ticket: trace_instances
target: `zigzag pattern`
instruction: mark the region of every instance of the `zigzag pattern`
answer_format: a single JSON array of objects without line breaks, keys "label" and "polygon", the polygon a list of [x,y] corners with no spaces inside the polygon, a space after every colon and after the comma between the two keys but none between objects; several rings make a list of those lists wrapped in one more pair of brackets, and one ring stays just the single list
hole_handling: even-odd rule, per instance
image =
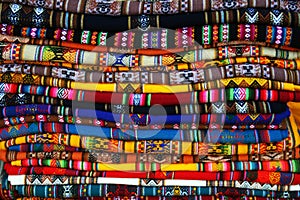
[{"label": "zigzag pattern", "polygon": [[239,181],[235,181],[235,186],[238,188],[255,189],[264,190],[268,190],[277,191],[278,189],[277,185],[273,185],[273,186],[269,184],[262,184],[255,182],[256,183],[251,183],[247,181],[243,181],[241,184]]}]

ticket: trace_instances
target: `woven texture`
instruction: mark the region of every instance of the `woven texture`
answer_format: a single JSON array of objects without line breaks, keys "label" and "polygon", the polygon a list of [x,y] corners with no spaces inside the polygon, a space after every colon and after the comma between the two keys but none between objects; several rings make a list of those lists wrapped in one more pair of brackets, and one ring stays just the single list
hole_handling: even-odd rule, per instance
[{"label": "woven texture", "polygon": [[300,0],[161,0],[157,1],[75,0],[0,0],[0,199],[9,200],[219,200],[300,200],[300,7]]}]

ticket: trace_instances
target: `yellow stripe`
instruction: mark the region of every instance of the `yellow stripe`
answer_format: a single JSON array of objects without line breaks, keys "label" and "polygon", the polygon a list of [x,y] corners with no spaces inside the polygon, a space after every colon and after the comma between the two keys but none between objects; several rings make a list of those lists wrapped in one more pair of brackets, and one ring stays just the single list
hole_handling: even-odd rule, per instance
[{"label": "yellow stripe", "polygon": [[75,147],[80,147],[81,146],[80,143],[80,137],[76,135],[71,135],[70,138],[70,146]]},{"label": "yellow stripe", "polygon": [[247,58],[245,57],[238,57],[236,58],[235,58],[237,63],[246,63],[247,62]]},{"label": "yellow stripe", "polygon": [[98,165],[100,170],[103,171],[135,171],[136,169],[136,164],[134,163],[124,163],[122,164],[100,164]]},{"label": "yellow stripe", "polygon": [[26,142],[26,136],[21,136],[23,137],[17,137],[15,140],[15,144],[18,144],[16,145],[21,144],[25,144]]},{"label": "yellow stripe", "polygon": [[98,91],[105,92],[114,92],[116,89],[116,84],[114,83],[105,83],[101,84],[95,83],[88,83],[72,82],[71,84],[71,88],[81,90]]},{"label": "yellow stripe", "polygon": [[6,150],[6,141],[1,141],[0,144],[0,150]]},{"label": "yellow stripe", "polygon": [[12,161],[11,164],[13,166],[22,166],[21,160],[15,160],[17,161]]},{"label": "yellow stripe", "polygon": [[238,146],[237,154],[239,155],[243,155],[248,154],[248,145],[244,144],[240,144],[236,146]]},{"label": "yellow stripe", "polygon": [[135,153],[135,142],[133,141],[127,141],[125,142],[124,143],[124,149],[125,153]]},{"label": "yellow stripe", "polygon": [[163,85],[145,84],[143,88],[143,93],[172,93],[187,92],[192,91],[192,86],[188,84],[184,85],[172,85],[174,86]]},{"label": "yellow stripe", "polygon": [[177,152],[180,153],[190,155],[192,155],[192,144],[189,142],[182,142],[182,148],[181,152]]},{"label": "yellow stripe", "polygon": [[161,171],[198,171],[198,164],[196,163],[191,163],[187,164],[161,164]]}]

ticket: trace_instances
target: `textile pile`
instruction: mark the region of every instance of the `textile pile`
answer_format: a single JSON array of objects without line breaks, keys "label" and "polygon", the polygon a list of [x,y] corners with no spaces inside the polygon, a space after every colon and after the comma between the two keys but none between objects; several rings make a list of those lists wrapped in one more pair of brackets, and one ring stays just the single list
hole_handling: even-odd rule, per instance
[{"label": "textile pile", "polygon": [[122,199],[150,199],[227,200],[300,199],[300,0],[189,0],[133,1],[101,0],[0,0],[0,110],[0,138],[1,182],[0,199],[35,200],[74,199],[89,200]]}]

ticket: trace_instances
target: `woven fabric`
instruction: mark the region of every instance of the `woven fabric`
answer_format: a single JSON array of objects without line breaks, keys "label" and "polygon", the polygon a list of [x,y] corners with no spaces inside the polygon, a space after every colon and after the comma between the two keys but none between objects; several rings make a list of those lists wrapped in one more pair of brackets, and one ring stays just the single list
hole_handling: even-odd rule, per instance
[{"label": "woven fabric", "polygon": [[126,124],[106,121],[93,118],[87,118],[77,117],[58,115],[45,115],[39,114],[41,115],[29,115],[17,117],[6,117],[0,121],[0,128],[18,125],[26,123],[41,122],[47,122],[66,123],[80,125],[84,125],[100,127],[113,128],[118,128],[124,130],[129,130],[127,129],[136,130],[154,130],[163,129],[198,130],[196,129],[202,130],[206,130],[208,129],[213,130],[218,129],[247,130],[252,130],[256,129],[259,130],[263,129],[274,130],[282,130],[287,129],[287,124],[285,119],[279,125],[273,124],[268,125],[266,124],[242,124],[238,125],[232,124],[217,124],[213,123],[213,124],[208,123],[204,124],[199,123],[198,125],[189,123],[171,124],[152,124],[144,125],[140,126],[135,124]]},{"label": "woven fabric", "polygon": [[[291,142],[291,140],[295,141],[294,137],[289,137],[282,141],[278,142],[271,143],[247,144],[219,144],[203,142],[190,142],[167,140],[128,141],[120,140],[111,140],[103,138],[87,137],[81,137],[77,135],[72,135],[67,138],[64,138],[67,142],[60,138],[52,143],[50,143],[50,147],[52,148],[51,144],[55,143],[59,144],[63,142],[68,144],[72,147],[84,148],[90,150],[101,150],[107,152],[132,153],[140,153],[169,154],[199,155],[203,156],[208,155],[234,155],[257,154],[276,153],[280,153],[296,146],[298,146],[298,144],[294,142]],[[23,147],[16,145],[16,146],[9,147],[9,150],[17,150]],[[27,137],[20,137],[20,143],[25,143]],[[5,143],[1,143],[1,148],[2,150],[6,149]],[[44,141],[48,139],[46,133],[44,136]],[[50,141],[55,139],[55,137],[52,139],[50,136]],[[40,147],[47,147],[48,143],[46,146],[37,146]],[[67,141],[68,138],[73,140]],[[60,149],[64,151],[64,147]],[[30,140],[34,140],[34,138]]]},{"label": "woven fabric", "polygon": [[173,14],[189,12],[196,12],[210,10],[218,10],[237,9],[249,7],[258,7],[276,9],[288,10],[296,12],[300,10],[300,4],[298,1],[276,0],[275,1],[269,0],[261,2],[262,1],[254,0],[247,1],[245,0],[236,0],[228,2],[224,0],[214,0],[212,1],[206,0],[202,2],[199,2],[195,0],[191,1],[175,0],[165,2],[163,1],[144,1],[130,2],[117,1],[99,2],[95,0],[77,0],[72,3],[64,0],[60,1],[55,0],[39,1],[30,0],[21,2],[16,0],[1,0],[1,2],[18,3],[23,3],[24,5],[28,5],[36,7],[42,7],[53,10],[62,10],[75,13],[84,13],[100,15],[126,15],[149,14]]},{"label": "woven fabric", "polygon": [[0,199],[19,200],[56,200],[60,199],[101,200],[137,199],[142,200],[265,200],[300,199],[300,94],[300,2],[295,0],[203,0],[134,1],[98,0],[0,0]]},{"label": "woven fabric", "polygon": [[203,60],[224,59],[233,57],[248,56],[267,56],[275,58],[290,59],[300,59],[300,53],[296,51],[289,51],[266,47],[252,46],[245,45],[239,46],[228,46],[216,48],[204,49],[197,50],[186,52],[155,56],[150,56],[131,54],[105,53],[93,52],[55,46],[29,45],[27,44],[13,44],[9,43],[1,46],[2,58],[5,60],[41,61],[66,62],[73,64],[84,64],[106,66],[126,66],[130,67],[141,66],[148,66],[171,65],[175,63],[191,63]]},{"label": "woven fabric", "polygon": [[[120,195],[131,196],[169,196],[171,197],[175,195],[177,196],[198,195],[211,195],[215,192],[221,193],[225,195],[233,195],[237,197],[241,197],[249,194],[254,196],[265,197],[280,197],[284,194],[287,194],[291,197],[298,197],[299,193],[294,191],[279,192],[262,190],[238,189],[233,188],[211,187],[184,187],[176,186],[162,187],[161,189],[148,187],[146,188],[138,188],[130,186],[117,186],[111,185],[108,187],[104,187],[96,185],[66,185],[65,187],[59,186],[15,186],[15,188],[19,194],[26,196],[31,196],[34,194],[40,197],[54,197],[63,198],[70,197],[77,198],[83,196],[87,196],[91,197],[96,196],[103,196],[112,197]],[[82,190],[85,191],[78,194],[78,190]]]},{"label": "woven fabric", "polygon": [[[288,130],[214,130],[203,131],[191,130],[193,131],[183,130],[182,131],[166,129],[155,131],[155,136],[152,130],[131,130],[123,131],[119,129],[114,130],[109,128],[96,128],[89,126],[85,126],[79,125],[75,126],[71,124],[56,124],[52,123],[51,125],[56,128],[49,130],[38,130],[34,128],[34,125],[28,125],[28,131],[22,130],[26,125],[12,127],[11,129],[1,129],[2,134],[1,139],[8,140],[0,142],[0,147],[9,147],[10,143],[16,145],[26,143],[54,143],[66,145],[72,145],[72,140],[78,140],[87,141],[100,138],[110,139],[127,140],[170,140],[191,141],[217,143],[224,144],[231,143],[229,144],[252,143],[263,143],[278,142],[288,137]],[[40,124],[45,126],[45,129],[49,129],[49,124]],[[62,134],[60,128],[67,130]],[[72,134],[78,134],[80,138],[79,140],[76,136],[78,135],[70,135]],[[14,139],[9,139],[12,137],[17,137]],[[41,134],[33,134],[39,132]],[[20,137],[25,135],[28,137]]]},{"label": "woven fabric", "polygon": [[[200,199],[207,200],[217,200],[221,198],[228,200],[238,200],[236,199],[243,200],[264,200],[267,198],[265,197],[247,196],[239,197],[235,197],[222,195],[218,195],[218,197],[214,196],[206,196],[202,195],[202,196],[179,197],[174,196],[172,197],[153,197],[149,196],[133,197],[129,197],[133,200],[196,200],[200,198]],[[52,198],[32,197],[21,197],[17,199],[20,200],[60,200],[60,198]],[[82,197],[81,200],[111,200],[111,197]],[[8,193],[4,198],[8,200],[9,200],[13,199],[12,198]],[[78,198],[65,198],[68,200],[75,200]],[[124,196],[115,196],[115,198],[124,198]],[[287,198],[275,198],[278,200],[284,200]],[[300,200],[297,198],[291,198],[291,200]],[[5,192],[10,193],[6,191],[8,190],[2,189],[5,194]]]},{"label": "woven fabric", "polygon": [[[293,148],[295,144],[291,143],[289,138],[281,142],[273,143],[260,143],[259,147],[253,144],[248,144],[226,145],[206,143],[197,143],[173,141],[174,142],[166,141],[152,141],[142,142],[116,141],[113,143],[106,139],[99,139],[92,141],[85,142],[79,143],[82,141],[72,141],[72,147],[63,145],[51,144],[27,144],[10,146],[8,149],[10,151],[31,151],[36,152],[43,151],[47,152],[56,151],[77,151],[74,147],[81,148],[85,148],[89,150],[104,150],[105,152],[136,153],[166,154],[170,154],[197,155],[202,156],[205,161],[204,156],[210,156],[239,155],[244,155],[249,153],[254,154],[270,154],[270,157],[275,156],[279,156],[285,151],[289,151],[289,149]],[[150,144],[156,144],[155,146],[160,149],[153,149]],[[172,147],[164,146],[163,144],[170,144],[175,145]],[[95,142],[104,142],[104,145],[95,144]],[[196,160],[201,161],[201,157]],[[182,149],[179,145],[183,145]]]},{"label": "woven fabric", "polygon": [[[247,196],[239,197],[234,197],[222,195],[218,195],[218,197],[214,196],[201,196],[181,197],[175,197],[177,196],[171,197],[153,197],[149,196],[143,197],[131,197],[132,200],[179,200],[196,200],[200,198],[200,199],[207,200],[217,200],[221,198],[228,200],[238,200],[236,199],[243,200],[266,200],[266,197]],[[18,198],[18,200],[59,200],[61,199],[55,198],[51,198],[33,197],[21,197],[23,198]],[[109,197],[83,197],[80,199],[85,200],[111,200],[111,198]],[[2,198],[4,198],[9,200],[12,198],[7,196],[10,196],[8,195]],[[117,196],[114,198],[124,198],[124,196]],[[284,200],[287,198],[277,198],[277,200]],[[67,198],[67,200],[75,200],[77,199],[71,198]],[[291,200],[300,200],[297,198],[291,198]],[[4,192],[6,192],[5,188],[4,190],[3,188]]]},{"label": "woven fabric", "polygon": [[[113,47],[97,46],[86,44],[81,44],[77,43],[60,41],[56,40],[35,39],[31,38],[24,38],[20,36],[12,36],[4,35],[0,34],[0,42],[9,43],[18,43],[36,45],[41,45],[50,46],[48,45],[63,47],[95,52],[110,52],[123,54],[128,53],[128,54],[153,55],[163,55],[171,53],[169,52],[175,53],[192,50],[199,49],[205,49],[212,48],[211,45],[207,45],[199,46],[198,44],[195,46],[185,46],[178,48],[173,48],[165,49],[165,47],[159,50],[148,49],[144,47],[142,49],[124,48]],[[263,46],[273,48],[277,48],[281,50],[292,51],[297,51],[300,49],[298,48],[273,44],[264,42],[252,41],[234,40],[236,41],[224,42],[220,42],[213,46],[214,47],[235,46],[240,45]],[[165,39],[162,40],[165,41]]]},{"label": "woven fabric", "polygon": [[275,114],[274,113],[270,114],[243,114],[245,113],[237,114],[216,113],[210,114],[205,114],[197,115],[199,114],[177,115],[158,115],[136,114],[138,113],[130,114],[115,114],[108,112],[97,110],[72,108],[70,107],[64,107],[41,104],[28,104],[30,105],[11,106],[4,108],[0,108],[2,112],[0,115],[2,117],[8,117],[30,115],[45,115],[49,114],[68,115],[77,117],[90,118],[97,120],[109,121],[111,122],[140,125],[159,124],[178,124],[182,123],[191,124],[196,124],[200,123],[205,124],[213,124],[218,123],[230,125],[241,124],[239,125],[256,124],[271,124],[278,125],[286,118],[290,115],[290,111],[286,108],[284,112]]},{"label": "woven fabric", "polygon": [[[50,45],[63,47],[74,48],[82,50],[98,52],[103,52],[103,51],[119,53],[140,53],[143,55],[157,55],[160,51],[162,55],[170,52],[174,52],[174,53],[186,50],[201,49],[205,49],[215,47],[219,47],[231,45],[245,45],[262,46],[274,48],[278,48],[283,50],[296,51],[300,48],[274,44],[265,42],[236,40],[228,42],[222,42],[212,45],[214,46],[208,45],[200,45],[198,44],[194,46],[186,46],[182,45],[182,47],[170,48],[166,49],[165,44],[159,52],[148,49],[144,46],[149,46],[154,45],[151,43],[147,45],[145,44],[142,49],[133,49],[132,47],[128,49],[122,48],[99,46],[92,45],[88,44],[82,44],[71,42],[67,42],[58,40],[50,39],[44,40],[46,39],[30,38],[26,38],[19,36],[14,36],[4,35],[0,34],[0,42],[19,43],[25,44],[40,45],[45,45],[49,46]],[[160,42],[159,44],[153,44],[160,47]],[[165,41],[165,39],[162,40]],[[186,43],[186,41],[183,42]]]},{"label": "woven fabric", "polygon": [[73,160],[93,162],[108,163],[134,163],[132,162],[142,163],[146,162],[153,163],[169,164],[170,163],[187,163],[210,162],[214,162],[243,161],[272,161],[281,160],[298,159],[300,158],[299,147],[284,151],[280,153],[242,155],[216,156],[194,156],[175,154],[138,154],[140,153],[132,154],[117,153],[111,152],[100,152],[96,151],[82,152],[62,151],[42,152],[35,152],[1,151],[1,160],[8,162],[18,160],[31,159],[35,158],[40,159],[67,160]]},{"label": "woven fabric", "polygon": [[122,31],[137,28],[146,29],[149,27],[177,28],[181,26],[181,22],[184,21],[186,26],[198,26],[206,24],[241,23],[253,23],[273,25],[300,26],[299,20],[297,12],[288,12],[277,10],[271,10],[263,8],[243,8],[236,10],[199,12],[195,13],[172,15],[151,15],[129,16],[123,16],[117,17],[82,14],[70,14],[66,12],[50,10],[39,8],[24,6],[20,4],[15,4],[1,3],[1,18],[0,23],[5,23],[17,25],[40,27],[56,27],[76,29],[83,29],[105,31]]},{"label": "woven fabric", "polygon": [[62,169],[50,167],[19,167],[13,166],[6,162],[5,167],[6,172],[10,175],[16,175],[29,174],[29,169],[31,174],[40,174],[49,175],[49,172],[55,173],[56,175],[67,176],[76,176],[99,177],[106,177],[129,178],[138,178],[147,185],[155,184],[155,181],[150,181],[154,179],[163,180],[168,179],[191,180],[199,180],[214,181],[219,180],[219,177],[222,177],[222,180],[226,181],[247,181],[270,184],[293,185],[299,184],[299,173],[283,172],[254,171],[211,172],[191,172],[193,171],[162,172],[158,171],[154,172],[125,172],[121,173],[117,171],[92,172],[86,171],[80,171],[72,169]]},{"label": "woven fabric", "polygon": [[12,151],[25,152],[38,152],[42,151],[43,152],[64,151],[70,151],[74,152],[78,151],[82,151],[82,149],[80,148],[73,147],[64,145],[54,144],[41,144],[35,143],[37,144],[32,144],[14,145],[9,147],[8,150]]},{"label": "woven fabric", "polygon": [[[212,25],[208,24],[197,27],[191,27],[179,28],[175,30],[171,30],[163,28],[156,30],[148,30],[137,35],[135,31],[117,32],[119,33],[96,31],[58,28],[56,29],[47,27],[43,28],[31,27],[22,27],[10,24],[0,24],[1,31],[0,33],[4,35],[0,37],[4,41],[6,40],[12,42],[17,40],[23,43],[46,42],[45,39],[52,40],[53,45],[57,44],[58,45],[66,46],[70,45],[68,42],[78,43],[87,45],[91,45],[95,48],[90,50],[96,51],[100,48],[97,47],[101,46],[108,51],[115,50],[118,49],[109,47],[120,47],[124,52],[124,46],[133,49],[148,48],[171,49],[173,48],[192,47],[196,45],[201,45],[205,48],[211,47],[215,47],[221,43],[229,43],[233,41],[248,42],[261,42],[262,45],[266,44],[278,46],[278,47],[285,46],[300,48],[296,35],[300,33],[300,29],[296,27],[290,27],[274,26],[251,24],[228,24]],[[76,47],[82,48],[81,44]],[[53,41],[62,41],[56,43]],[[282,37],[286,34],[286,38]],[[30,37],[34,40],[29,40]],[[13,36],[10,38],[7,36]]]},{"label": "woven fabric", "polygon": [[[11,73],[0,74],[0,81],[3,83],[25,84],[29,85],[48,86],[78,89],[93,90],[107,92],[132,92],[155,93],[170,93],[170,89],[173,92],[187,92],[195,90],[207,90],[221,88],[232,88],[245,87],[249,88],[270,89],[282,90],[299,91],[300,90],[300,86],[292,84],[292,83],[276,81],[259,78],[245,77],[239,77],[223,79],[198,83],[198,81],[191,81],[187,78],[183,78],[181,81],[179,77],[179,82],[175,81],[172,85],[163,85],[147,83],[147,81],[134,81],[126,80],[126,77],[124,82],[110,83],[112,82],[104,83],[78,83],[72,80],[67,80],[58,78],[48,77],[36,75],[27,74]],[[142,76],[142,80],[148,78]],[[125,77],[122,74],[121,77]]]},{"label": "woven fabric", "polygon": [[[128,178],[126,187],[117,184],[126,180],[123,178],[109,178],[93,177],[88,179],[85,177],[57,176],[55,175],[9,175],[7,180],[10,180],[12,185],[30,185],[50,185],[54,183],[58,185],[66,185],[73,184],[78,185],[83,184],[91,184],[96,183],[101,181],[103,184],[97,187],[102,187],[101,191],[105,191],[109,189],[113,191],[116,189],[126,188],[128,187],[138,191],[137,193],[141,194],[146,191],[149,192],[152,190],[153,194],[148,196],[155,196],[159,195],[168,196],[169,193],[163,193],[168,191],[170,192],[176,190],[176,187],[179,191],[181,186],[174,186],[178,181],[170,179],[162,180],[149,180],[148,183],[140,181],[134,178]],[[202,190],[208,189],[205,187],[221,187],[222,189],[229,188],[235,188],[255,190],[274,191],[289,191],[291,192],[299,190],[299,185],[274,185],[266,184],[262,185],[256,182],[242,181],[220,181],[182,180],[178,180],[184,183],[183,184],[182,188],[186,188],[186,192],[193,192],[187,195],[191,195],[199,193],[199,190],[204,189]],[[151,186],[149,183],[152,182],[156,182],[155,186]],[[157,191],[160,187],[162,191]],[[171,191],[167,189],[171,187]],[[175,194],[170,194],[173,196]],[[141,187],[137,186],[141,185]]]},{"label": "woven fabric", "polygon": [[6,73],[4,74],[0,74],[0,79],[1,83],[23,84],[30,85],[46,86],[59,87],[69,89],[69,88],[74,89],[92,90],[104,92],[124,92],[147,93],[155,93],[186,92],[202,90],[208,90],[222,88],[237,88],[242,87],[263,89],[282,90],[296,91],[300,91],[300,85],[295,85],[291,83],[269,80],[261,78],[243,77],[239,77],[223,79],[211,81],[196,83],[190,82],[186,82],[185,78],[181,81],[174,83],[171,85],[163,85],[159,84],[143,83],[144,81],[131,82],[130,80],[126,80],[123,84],[123,82],[111,83],[112,82],[104,83],[84,83],[76,82],[72,80],[68,80],[57,78],[26,74],[10,73]]},{"label": "woven fabric", "polygon": [[[224,155],[220,155],[223,151],[218,149],[221,145],[206,145],[207,151],[205,155],[193,156],[194,162],[210,161],[226,159],[223,161],[228,161],[232,157],[236,157],[237,160],[244,159],[246,161],[254,159],[256,161],[263,157],[267,160],[271,160],[277,158],[282,158],[291,159],[291,155],[295,155],[296,158],[299,153],[298,153],[295,148],[294,153],[292,149],[295,145],[292,140],[293,138],[292,136],[291,140],[285,140],[283,144],[288,146],[284,150],[280,149],[280,152],[272,151],[277,148],[272,143],[269,147],[269,151],[262,150],[265,151],[258,155],[257,147],[253,152],[249,154],[241,152],[241,154],[235,154],[234,150],[229,149],[234,154],[227,153]],[[30,144],[14,145],[9,147],[7,151],[28,152],[47,152],[47,153],[55,151],[61,152],[66,151],[72,151],[70,152],[79,151],[86,151],[85,149],[67,146],[63,145],[51,144],[39,144]],[[154,153],[150,155],[157,155],[159,158],[167,153]],[[191,158],[185,157],[188,159],[184,162],[190,162]],[[251,157],[249,158],[245,158],[245,154]],[[220,153],[218,154],[214,153],[214,151]],[[143,155],[143,153],[139,152],[140,155]],[[182,155],[178,151],[177,154]],[[264,148],[265,146],[261,147]]]},{"label": "woven fabric", "polygon": [[0,83],[0,93],[20,93],[46,96],[61,99],[81,101],[90,102],[120,104],[142,106],[149,106],[157,104],[164,105],[194,104],[201,103],[225,102],[228,101],[249,101],[253,100],[257,101],[286,102],[291,101],[300,102],[300,91],[291,91],[271,90],[247,88],[231,88],[213,89],[213,90],[176,93],[168,92],[170,93],[156,93],[152,94],[148,93],[135,94],[131,93],[115,93],[94,91],[78,90],[63,88],[28,85]]},{"label": "woven fabric", "polygon": [[299,173],[299,160],[279,161],[270,161],[254,162],[256,161],[243,162],[235,161],[237,162],[209,163],[198,163],[176,164],[133,163],[113,164],[94,163],[83,161],[77,161],[55,160],[45,159],[41,160],[37,159],[28,159],[24,160],[17,160],[11,162],[12,166],[22,166],[26,167],[33,166],[44,166],[62,168],[69,168],[71,165],[71,168],[76,170],[97,171],[120,171],[124,172],[129,171],[141,172],[148,171],[171,171],[175,172],[179,171],[212,172],[242,171],[248,170],[250,171],[254,171],[283,172],[288,172]]},{"label": "woven fabric", "polygon": [[[64,85],[68,85],[66,79],[67,80],[82,82],[111,83],[115,82],[120,83],[140,83],[163,84],[167,85],[199,83],[217,80],[217,79],[221,79],[241,77],[251,77],[262,78],[277,81],[294,83],[295,84],[300,85],[300,72],[297,70],[284,69],[267,65],[245,63],[241,64],[228,65],[220,67],[216,66],[209,66],[209,68],[192,70],[168,71],[155,71],[157,70],[143,72],[143,71],[130,70],[126,72],[103,72],[79,70],[74,70],[66,68],[48,67],[34,65],[8,64],[0,65],[0,73],[2,82],[13,82],[17,80],[23,79],[23,84],[27,79],[29,85],[30,81],[35,84],[43,85],[48,83],[50,84],[55,81],[62,79],[61,82],[66,82]],[[52,79],[47,77],[59,78],[57,79]],[[43,83],[41,79],[44,79]]]},{"label": "woven fabric", "polygon": [[[97,110],[106,111],[119,114],[128,114],[130,113],[159,115],[164,114],[172,115],[181,114],[192,114],[215,113],[222,113],[233,114],[242,113],[263,114],[280,113],[286,111],[286,105],[283,103],[275,102],[253,101],[234,101],[218,102],[198,104],[190,104],[172,105],[160,106],[162,107],[154,106],[142,106],[118,104],[111,104],[107,103],[103,104],[66,100],[61,100],[45,96],[32,95],[24,93],[10,94],[0,93],[0,106],[15,106],[29,104],[49,104],[55,107],[60,110],[64,110],[59,106],[65,106],[64,112],[68,113],[71,111],[67,111],[68,107],[72,109],[80,108],[85,109],[92,109]],[[16,118],[15,120],[11,119],[5,119],[10,123],[20,123],[20,121],[27,121],[18,119],[19,116],[15,116]],[[39,121],[43,119],[52,121],[46,117],[41,117],[41,119],[38,117],[34,118]],[[0,119],[0,127],[3,126],[3,119]],[[58,121],[56,118],[52,118],[54,121]],[[28,118],[26,120],[34,120]],[[68,120],[71,121],[76,121],[74,120]]]},{"label": "woven fabric", "polygon": [[206,60],[202,60],[197,62],[189,63],[175,63],[171,59],[171,64],[167,66],[159,66],[161,65],[153,66],[106,66],[92,65],[78,64],[74,64],[63,62],[62,63],[58,62],[27,61],[17,60],[12,61],[8,60],[4,61],[4,60],[0,61],[1,64],[17,64],[40,65],[50,67],[68,68],[69,69],[90,71],[111,72],[121,72],[134,70],[141,71],[152,71],[157,70],[161,71],[188,70],[197,70],[201,68],[214,67],[219,66],[219,67],[228,65],[249,63],[250,64],[265,64],[269,65],[273,67],[290,69],[295,70],[299,69],[300,59],[286,60],[288,59],[280,59],[269,57],[256,56],[254,57],[242,57],[233,57],[226,59],[220,59],[213,61]]}]

